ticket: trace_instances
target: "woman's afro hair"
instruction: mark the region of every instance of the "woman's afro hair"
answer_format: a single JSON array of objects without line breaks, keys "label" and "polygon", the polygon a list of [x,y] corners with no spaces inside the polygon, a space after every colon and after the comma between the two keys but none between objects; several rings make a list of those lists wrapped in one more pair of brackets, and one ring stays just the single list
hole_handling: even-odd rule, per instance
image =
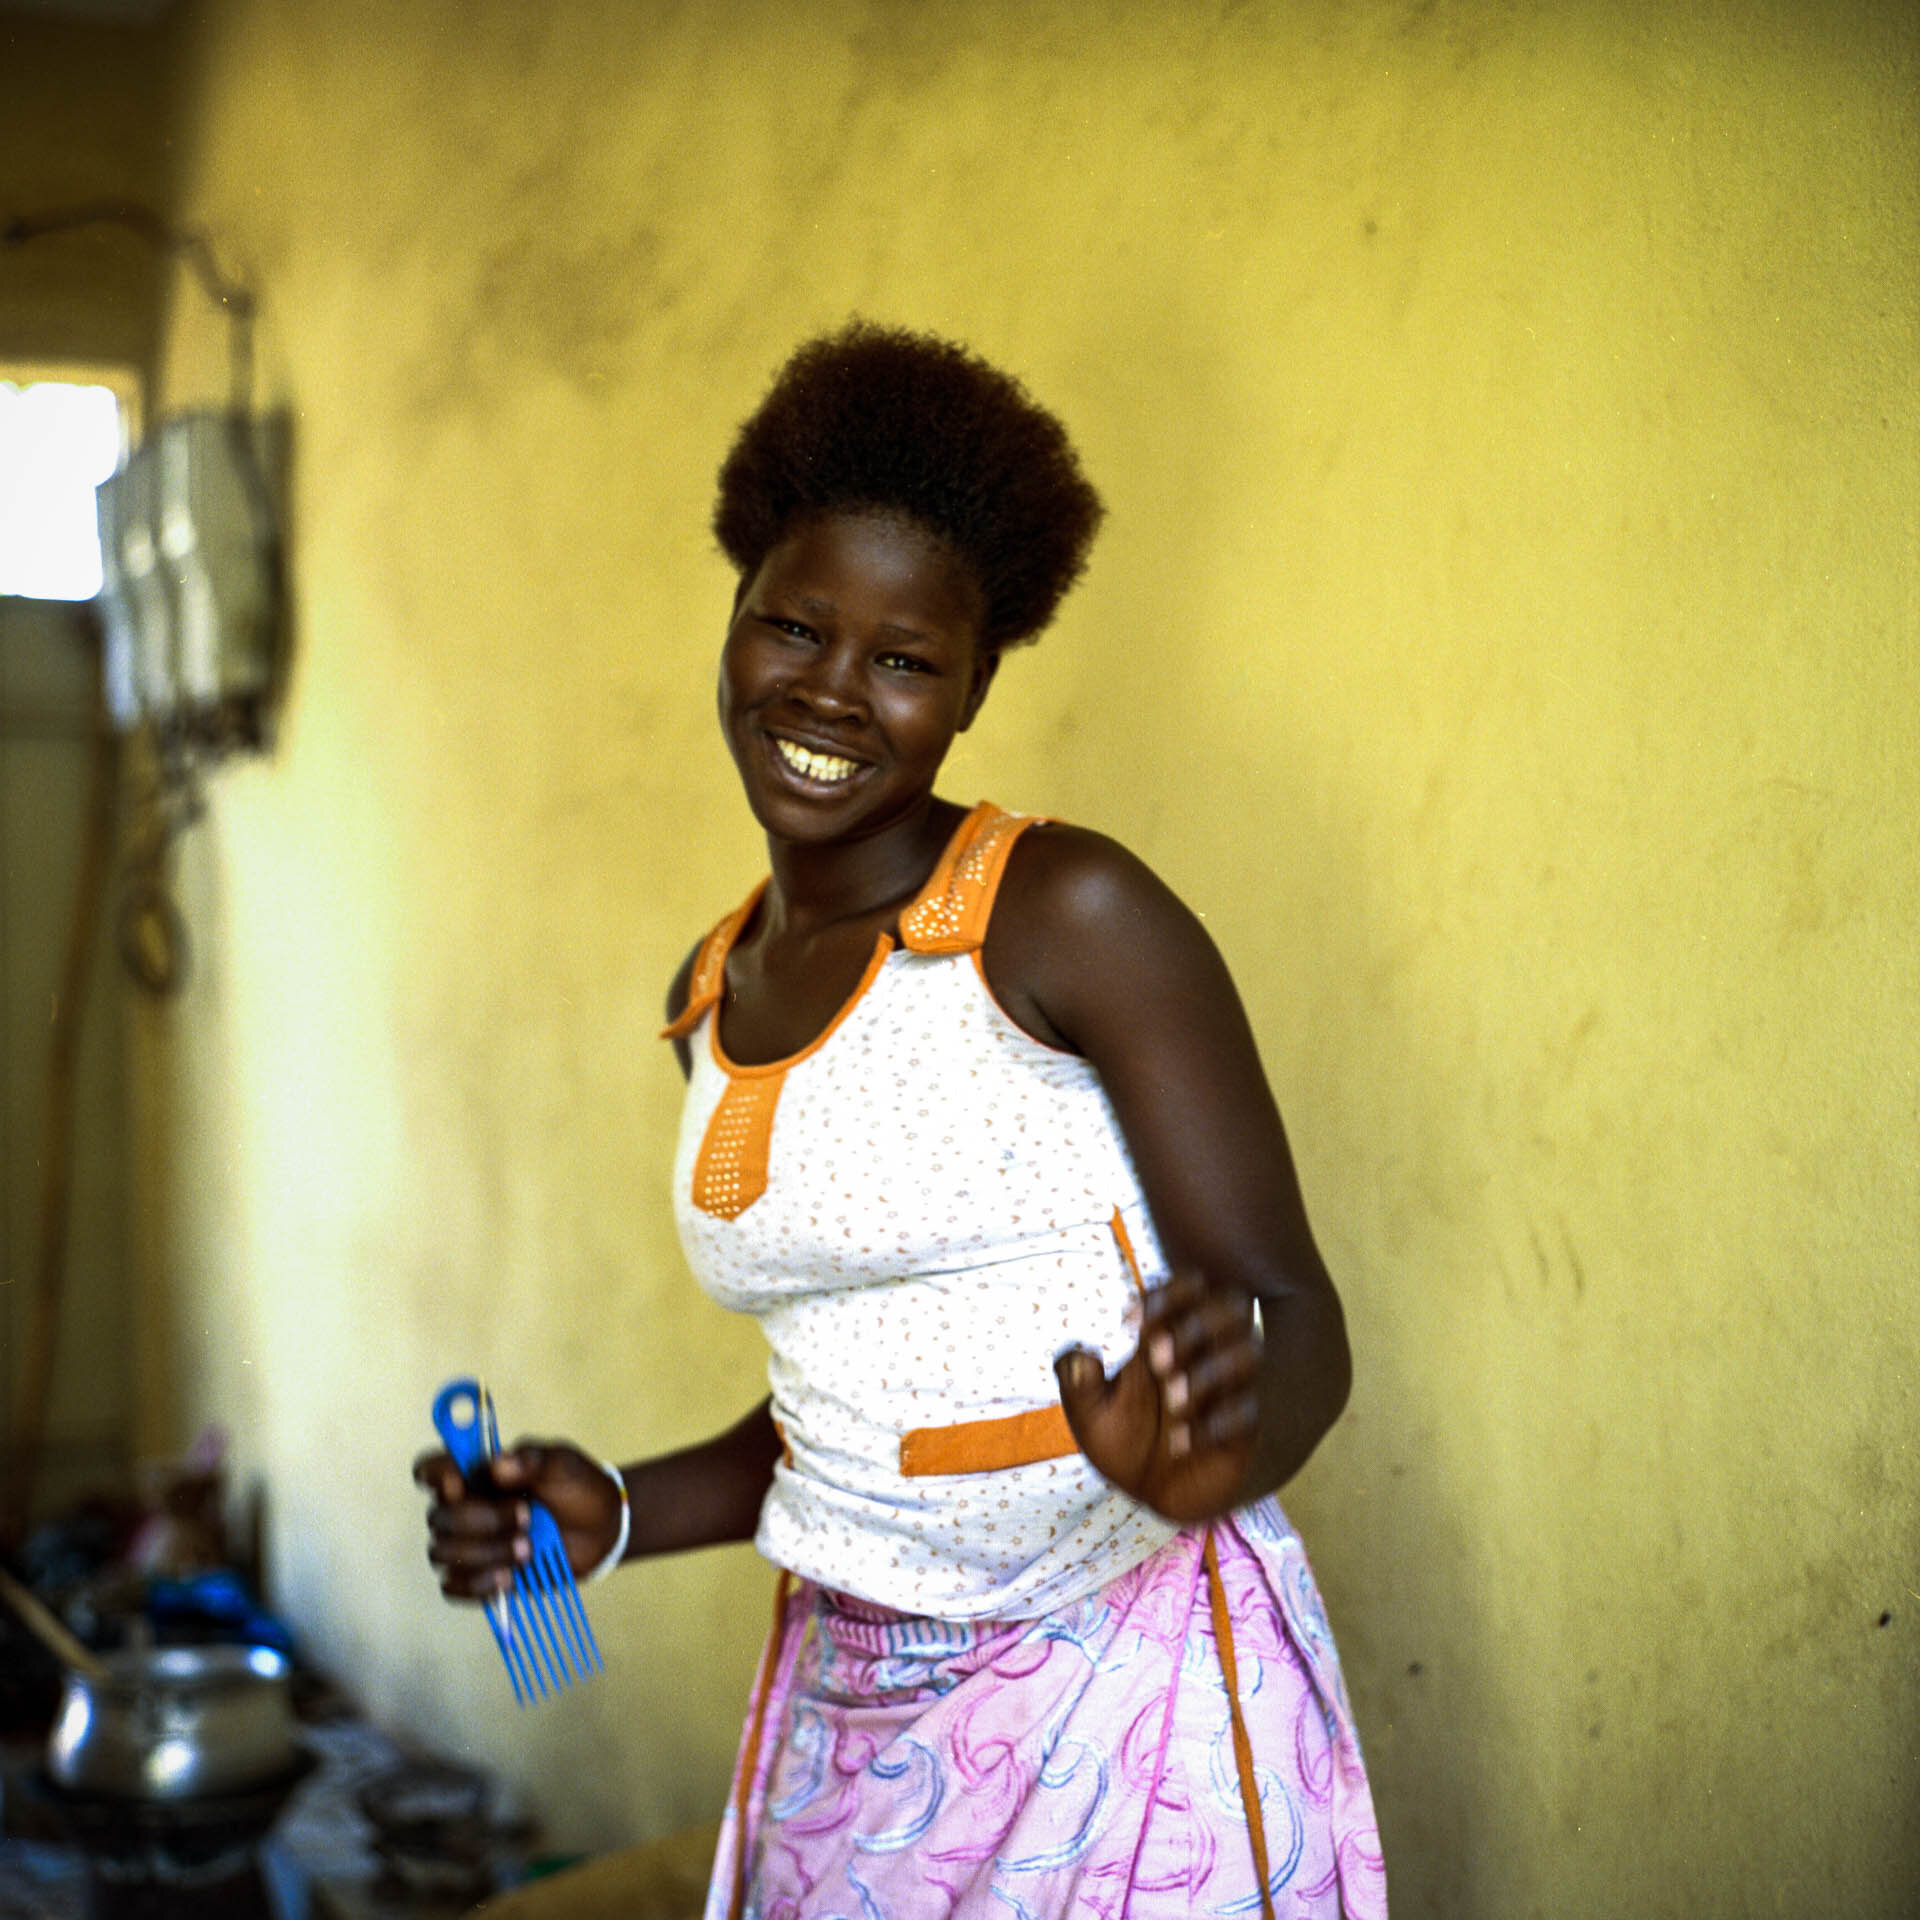
[{"label": "woman's afro hair", "polygon": [[857,321],[799,347],[742,427],[721,469],[713,526],[721,548],[744,577],[756,571],[766,554],[804,520],[836,512],[894,513],[919,523],[970,564],[987,600],[980,640],[994,650],[1037,636],[1080,574],[1104,511],[1059,421],[1032,401],[1020,384],[960,345],[932,336]]}]

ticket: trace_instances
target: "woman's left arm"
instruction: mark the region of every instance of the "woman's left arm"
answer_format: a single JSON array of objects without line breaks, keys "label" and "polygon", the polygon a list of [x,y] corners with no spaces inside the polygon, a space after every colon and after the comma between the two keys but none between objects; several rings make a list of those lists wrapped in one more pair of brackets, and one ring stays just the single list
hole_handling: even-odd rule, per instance
[{"label": "woman's left arm", "polygon": [[1081,1054],[1097,1069],[1114,1107],[1170,1267],[1169,1281],[1148,1294],[1139,1350],[1109,1381],[1088,1352],[1063,1355],[1058,1368],[1063,1406],[1082,1449],[1107,1479],[1179,1523],[1209,1518],[1278,1488],[1301,1467],[1346,1404],[1352,1369],[1339,1300],[1312,1236],[1280,1117],[1230,973],[1197,917],[1142,863],[1102,835],[1051,825],[1028,830],[1009,863],[982,957],[990,984],[1008,1013],[1037,1037]]}]

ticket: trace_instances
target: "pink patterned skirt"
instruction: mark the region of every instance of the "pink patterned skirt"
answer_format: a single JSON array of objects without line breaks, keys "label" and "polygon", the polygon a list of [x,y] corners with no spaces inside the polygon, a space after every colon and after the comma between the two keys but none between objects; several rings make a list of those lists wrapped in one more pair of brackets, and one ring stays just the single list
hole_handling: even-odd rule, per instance
[{"label": "pink patterned skirt", "polygon": [[801,1581],[785,1586],[742,1747],[706,1912],[707,1920],[1048,1920],[1073,1913],[1113,1920],[1232,1914],[1284,1920],[1385,1920],[1385,1881],[1369,1789],[1332,1639],[1302,1546],[1274,1499],[1183,1534],[1095,1595],[1036,1620],[945,1622],[896,1613]]}]

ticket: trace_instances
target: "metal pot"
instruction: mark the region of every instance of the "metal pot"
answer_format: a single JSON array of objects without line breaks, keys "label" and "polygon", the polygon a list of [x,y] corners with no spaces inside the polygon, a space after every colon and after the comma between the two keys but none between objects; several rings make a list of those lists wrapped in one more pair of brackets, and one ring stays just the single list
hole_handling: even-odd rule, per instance
[{"label": "metal pot", "polygon": [[48,1744],[48,1772],[55,1783],[71,1792],[170,1801],[241,1792],[285,1777],[301,1763],[291,1704],[289,1663],[280,1653],[265,1647],[207,1646],[128,1651],[105,1657],[103,1672],[68,1671],[62,1705]]}]

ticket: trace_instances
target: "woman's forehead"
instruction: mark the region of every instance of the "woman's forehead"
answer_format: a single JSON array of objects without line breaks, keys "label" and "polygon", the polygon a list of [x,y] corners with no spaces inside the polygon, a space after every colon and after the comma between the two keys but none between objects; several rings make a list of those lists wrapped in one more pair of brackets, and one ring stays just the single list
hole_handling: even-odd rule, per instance
[{"label": "woman's forehead", "polygon": [[754,578],[761,589],[812,601],[822,611],[859,612],[868,622],[916,631],[966,629],[977,638],[985,600],[974,570],[945,540],[923,525],[897,513],[863,511],[812,516],[793,527],[768,554]]}]

